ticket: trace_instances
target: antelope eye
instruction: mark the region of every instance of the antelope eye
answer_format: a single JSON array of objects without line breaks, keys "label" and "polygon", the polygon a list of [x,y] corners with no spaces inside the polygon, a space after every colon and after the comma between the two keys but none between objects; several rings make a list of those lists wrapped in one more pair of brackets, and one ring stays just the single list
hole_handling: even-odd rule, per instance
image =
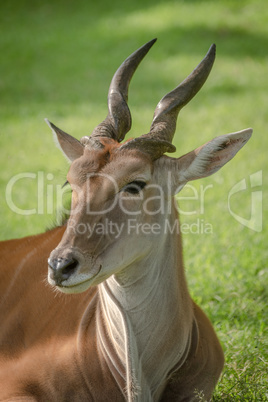
[{"label": "antelope eye", "polygon": [[62,188],[67,187],[65,186],[69,185],[68,179],[62,186]]},{"label": "antelope eye", "polygon": [[72,192],[73,191],[69,182],[68,183],[68,179],[62,186],[61,188],[63,189],[63,188],[67,187],[68,191]]},{"label": "antelope eye", "polygon": [[138,194],[146,185],[146,183],[142,181],[133,181],[125,186],[122,190],[123,191],[132,194]]}]

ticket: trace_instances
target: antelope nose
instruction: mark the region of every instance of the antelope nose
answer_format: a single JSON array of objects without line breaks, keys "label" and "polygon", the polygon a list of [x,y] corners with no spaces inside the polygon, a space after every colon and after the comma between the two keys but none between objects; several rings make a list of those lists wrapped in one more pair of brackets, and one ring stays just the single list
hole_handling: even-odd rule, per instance
[{"label": "antelope nose", "polygon": [[78,265],[79,264],[77,260],[73,258],[68,259],[62,258],[57,258],[53,259],[49,258],[48,260],[49,270],[49,275],[51,280],[55,281],[56,285],[61,285],[62,282],[70,278],[70,277],[75,271]]}]

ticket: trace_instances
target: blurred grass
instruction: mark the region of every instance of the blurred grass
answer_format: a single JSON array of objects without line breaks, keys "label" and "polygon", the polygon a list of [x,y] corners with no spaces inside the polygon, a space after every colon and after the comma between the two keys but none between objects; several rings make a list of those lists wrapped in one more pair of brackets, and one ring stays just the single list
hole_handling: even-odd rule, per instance
[{"label": "blurred grass", "polygon": [[[0,73],[0,186],[1,190],[0,207],[1,240],[41,232],[54,221],[56,209],[49,201],[53,192],[54,206],[56,201],[56,186],[64,183],[68,165],[53,143],[50,131],[43,121],[45,117],[78,138],[89,133],[106,115],[106,95],[112,75],[121,62],[133,51],[147,41],[155,37],[160,38],[134,76],[130,89],[129,103],[133,118],[133,128],[127,138],[148,132],[155,106],[161,97],[176,86],[202,59],[211,43],[217,43],[217,58],[208,82],[196,97],[180,114],[175,142],[178,157],[216,136],[251,126],[255,129],[252,139],[229,164],[214,176],[192,184],[199,195],[201,186],[213,186],[205,192],[203,212],[199,200],[189,200],[191,188],[181,193],[189,199],[180,201],[183,211],[197,211],[192,215],[181,215],[182,222],[194,222],[198,219],[213,226],[213,234],[184,234],[186,268],[190,287],[194,297],[210,316],[225,348],[226,366],[222,380],[215,393],[214,400],[268,401],[267,390],[267,286],[267,205],[263,205],[262,232],[255,232],[237,222],[228,211],[228,193],[235,184],[245,178],[248,185],[250,174],[263,171],[263,201],[266,200],[267,143],[268,91],[267,69],[268,27],[268,8],[265,0],[215,1],[206,0],[170,1],[139,0],[135,1],[65,1],[1,1],[0,8],[0,48],[1,52]],[[38,209],[49,213],[24,216],[12,212],[6,203],[5,190],[10,179],[21,172],[42,173],[46,192],[38,194],[37,180],[29,178],[17,182],[12,193],[14,204],[23,209]],[[233,207],[235,212],[248,219],[250,215],[251,192],[249,188],[235,196]]]}]

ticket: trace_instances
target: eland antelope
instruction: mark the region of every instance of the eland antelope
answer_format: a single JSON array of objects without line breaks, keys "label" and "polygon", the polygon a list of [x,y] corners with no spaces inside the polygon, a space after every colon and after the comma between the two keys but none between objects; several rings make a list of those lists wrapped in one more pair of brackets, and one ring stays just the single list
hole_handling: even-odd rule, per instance
[{"label": "eland antelope", "polygon": [[[174,230],[174,222],[178,222],[178,212],[173,197],[188,181],[211,175],[232,158],[251,136],[251,129],[220,136],[177,159],[163,154],[176,151],[171,139],[175,132],[177,115],[181,108],[191,100],[207,79],[215,59],[215,45],[211,46],[206,56],[197,67],[179,86],[162,98],[156,108],[150,132],[122,143],[131,126],[131,115],[127,104],[129,83],[137,67],[156,40],[152,40],[136,51],[124,61],[113,77],[108,94],[108,117],[95,128],[90,136],[77,140],[48,121],[61,149],[71,163],[67,180],[72,189],[72,201],[70,217],[65,225],[39,235],[1,243],[0,299],[0,401],[36,401],[40,402],[91,401],[195,401],[200,393],[209,400],[223,368],[224,360],[222,349],[210,321],[189,295],[184,272],[180,231]],[[47,272],[47,261],[49,286],[44,283]]]}]

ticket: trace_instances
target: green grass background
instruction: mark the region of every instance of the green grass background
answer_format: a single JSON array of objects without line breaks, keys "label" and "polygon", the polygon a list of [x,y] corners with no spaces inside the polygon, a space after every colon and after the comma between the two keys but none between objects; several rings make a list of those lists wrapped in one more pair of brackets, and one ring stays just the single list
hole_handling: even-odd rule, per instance
[{"label": "green grass background", "polygon": [[[192,189],[187,187],[181,195],[189,198],[180,202],[184,211],[196,211],[193,215],[181,215],[182,222],[196,223],[197,219],[213,225],[213,234],[184,234],[184,254],[189,285],[194,299],[202,306],[213,322],[224,348],[226,359],[225,371],[214,395],[214,401],[268,401],[267,386],[267,279],[268,275],[267,262],[267,173],[268,37],[268,9],[266,0],[213,1],[207,0],[168,1],[150,0],[126,1],[47,0],[9,1],[5,0],[0,3],[0,48],[1,52],[0,73],[0,229],[0,238],[4,239],[42,232],[54,222],[58,205],[54,194],[53,206],[49,201],[57,185],[64,183],[68,165],[53,143],[51,132],[43,120],[46,116],[57,125],[78,138],[89,133],[106,115],[106,95],[112,75],[121,62],[133,51],[147,41],[155,37],[159,39],[136,73],[130,87],[129,103],[133,119],[133,128],[127,138],[148,132],[154,109],[159,99],[188,75],[204,56],[211,43],[217,44],[217,58],[212,72],[204,88],[180,114],[175,142],[178,157],[216,136],[253,126],[254,131],[252,139],[228,165],[212,177],[193,183],[199,196],[202,186],[211,186],[205,194],[204,212],[199,199],[191,201]],[[258,233],[238,223],[228,210],[228,195],[231,188],[242,179],[246,179],[248,189],[235,195],[232,200],[233,211],[246,218],[250,218],[251,193],[248,176],[262,170],[263,185],[255,188],[263,193],[262,230]],[[14,203],[22,209],[43,208],[47,213],[24,216],[12,212],[7,204],[5,194],[9,179],[22,172],[44,174],[45,192],[38,195],[37,180],[27,179],[16,182],[12,194]]]}]

